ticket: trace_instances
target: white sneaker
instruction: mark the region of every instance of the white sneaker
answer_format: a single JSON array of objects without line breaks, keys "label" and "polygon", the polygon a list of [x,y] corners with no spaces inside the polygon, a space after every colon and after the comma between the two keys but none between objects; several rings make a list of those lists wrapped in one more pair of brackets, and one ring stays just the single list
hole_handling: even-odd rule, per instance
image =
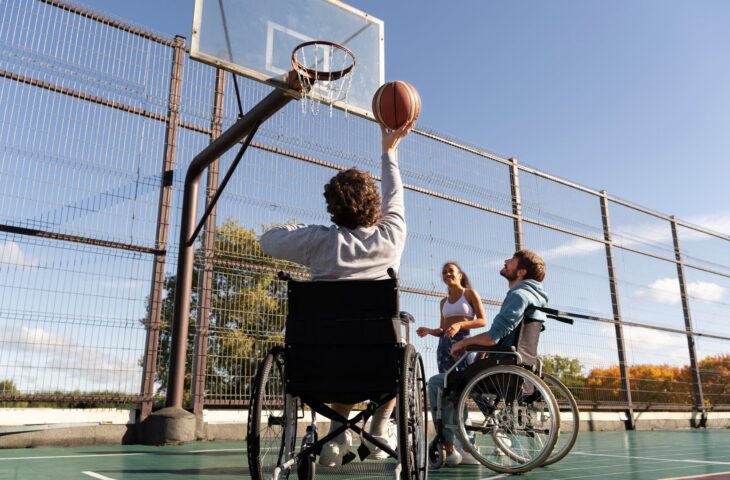
[{"label": "white sneaker", "polygon": [[352,445],[352,437],[350,431],[345,431],[345,439],[344,443],[338,443],[335,441],[331,441],[323,446],[319,458],[319,464],[328,467],[337,467],[342,465],[344,456],[348,454]]},{"label": "white sneaker", "polygon": [[[454,449],[460,454],[462,458],[460,463],[464,465],[481,465],[479,461],[470,453],[463,448],[460,441],[456,440],[454,443]],[[477,452],[480,452],[478,445],[473,445]]]},{"label": "white sneaker", "polygon": [[[389,421],[387,426],[385,435],[373,435],[374,438],[385,444],[392,449],[396,450],[398,442],[396,426],[393,422]],[[383,460],[391,457],[387,452],[386,452],[373,444],[367,440],[364,440],[364,444],[370,451],[370,452],[367,458],[370,459]]]},{"label": "white sneaker", "polygon": [[453,467],[461,464],[463,459],[462,456],[456,448],[454,448],[451,453],[447,454],[445,461],[446,466]]}]

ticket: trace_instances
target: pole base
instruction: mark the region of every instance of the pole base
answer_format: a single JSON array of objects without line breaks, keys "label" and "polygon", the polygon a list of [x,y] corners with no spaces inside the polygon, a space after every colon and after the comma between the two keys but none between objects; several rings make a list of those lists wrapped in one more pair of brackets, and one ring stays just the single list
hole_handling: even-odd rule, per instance
[{"label": "pole base", "polygon": [[138,439],[139,443],[146,445],[175,445],[196,440],[196,419],[195,415],[181,408],[171,407],[166,407],[151,414],[140,424],[139,435]]}]

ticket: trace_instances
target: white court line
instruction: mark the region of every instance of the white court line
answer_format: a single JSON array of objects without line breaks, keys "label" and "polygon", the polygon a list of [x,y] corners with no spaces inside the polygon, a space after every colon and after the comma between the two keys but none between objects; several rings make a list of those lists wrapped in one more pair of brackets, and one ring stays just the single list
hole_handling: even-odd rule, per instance
[{"label": "white court line", "polygon": [[480,479],[481,480],[491,480],[503,478],[510,476],[510,474],[501,474],[499,475],[487,477]]},{"label": "white court line", "polygon": [[691,463],[703,464],[726,465],[730,465],[730,462],[712,461],[695,460],[685,459],[672,459],[662,458],[644,457],[634,456],[618,455],[602,454],[579,452],[572,452],[572,455],[597,456],[606,457],[630,459],[650,460],[651,461],[668,462]]},{"label": "white court line", "polygon": [[85,471],[81,473],[100,480],[115,480],[115,479],[90,471]]},{"label": "white court line", "polygon": [[661,479],[662,480],[681,480],[697,478],[702,479],[702,478],[706,478],[717,475],[730,474],[730,472],[716,472],[712,473],[706,473],[698,475],[691,476],[675,477],[669,477]]},{"label": "white court line", "polygon": [[95,454],[73,455],[49,456],[25,457],[16,457],[0,458],[0,461],[13,460],[26,460],[49,459],[78,458],[100,457],[117,456],[129,456],[146,455],[146,453],[118,453],[116,454]]},{"label": "white court line", "polygon": [[230,448],[228,449],[215,449],[197,450],[187,451],[187,453],[204,453],[214,452],[235,451],[244,451],[247,449],[241,448]]}]

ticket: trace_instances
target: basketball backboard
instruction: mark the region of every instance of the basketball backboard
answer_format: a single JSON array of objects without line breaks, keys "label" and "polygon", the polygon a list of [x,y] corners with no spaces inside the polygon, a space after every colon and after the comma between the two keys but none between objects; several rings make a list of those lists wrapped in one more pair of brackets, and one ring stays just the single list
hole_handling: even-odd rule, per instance
[{"label": "basketball backboard", "polygon": [[[288,91],[286,75],[291,69],[292,50],[300,43],[315,40],[332,41],[345,46],[355,54],[355,67],[351,73],[352,81],[346,100],[333,102],[335,107],[372,118],[371,103],[374,93],[384,81],[384,25],[382,21],[337,0],[195,0],[195,7],[191,47],[191,58],[214,65]],[[325,48],[320,53],[322,62],[327,63],[329,53]],[[316,86],[312,96],[326,102],[324,95],[318,96]]]}]

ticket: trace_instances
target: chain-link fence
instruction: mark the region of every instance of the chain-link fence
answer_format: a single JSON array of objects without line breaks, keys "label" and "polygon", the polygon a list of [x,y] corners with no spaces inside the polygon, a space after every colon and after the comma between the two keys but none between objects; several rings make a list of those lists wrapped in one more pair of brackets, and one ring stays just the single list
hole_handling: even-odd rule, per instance
[{"label": "chain-link fence", "polygon": [[[156,394],[166,388],[183,179],[192,158],[237,119],[238,108],[231,75],[188,59],[183,38],[169,39],[57,0],[18,0],[0,3],[0,215],[0,403],[137,403],[148,414]],[[544,173],[438,133],[420,129],[407,137],[400,148],[400,164],[406,191],[408,238],[401,266],[402,308],[415,316],[419,325],[436,326],[439,321],[438,305],[446,290],[439,277],[444,261],[458,260],[485,301],[488,317],[493,317],[507,288],[497,271],[519,246],[537,251],[549,265],[545,284],[553,307],[593,316],[572,326],[548,322],[540,347],[547,368],[561,375],[584,408],[620,410],[730,408],[730,336],[723,328],[730,316],[730,238]],[[304,269],[274,260],[261,252],[257,238],[267,225],[291,221],[328,224],[321,187],[339,169],[354,166],[377,174],[379,165],[379,128],[369,120],[327,109],[304,115],[295,101],[263,124],[197,241],[186,384],[190,405],[198,411],[205,405],[246,405],[249,382],[262,352],[280,341],[287,301],[274,272],[282,269],[306,278]],[[201,212],[236,154],[231,151],[210,167],[199,201]],[[270,92],[269,86],[238,78],[244,112]],[[413,340],[426,359],[428,373],[435,372],[435,338]]]}]

